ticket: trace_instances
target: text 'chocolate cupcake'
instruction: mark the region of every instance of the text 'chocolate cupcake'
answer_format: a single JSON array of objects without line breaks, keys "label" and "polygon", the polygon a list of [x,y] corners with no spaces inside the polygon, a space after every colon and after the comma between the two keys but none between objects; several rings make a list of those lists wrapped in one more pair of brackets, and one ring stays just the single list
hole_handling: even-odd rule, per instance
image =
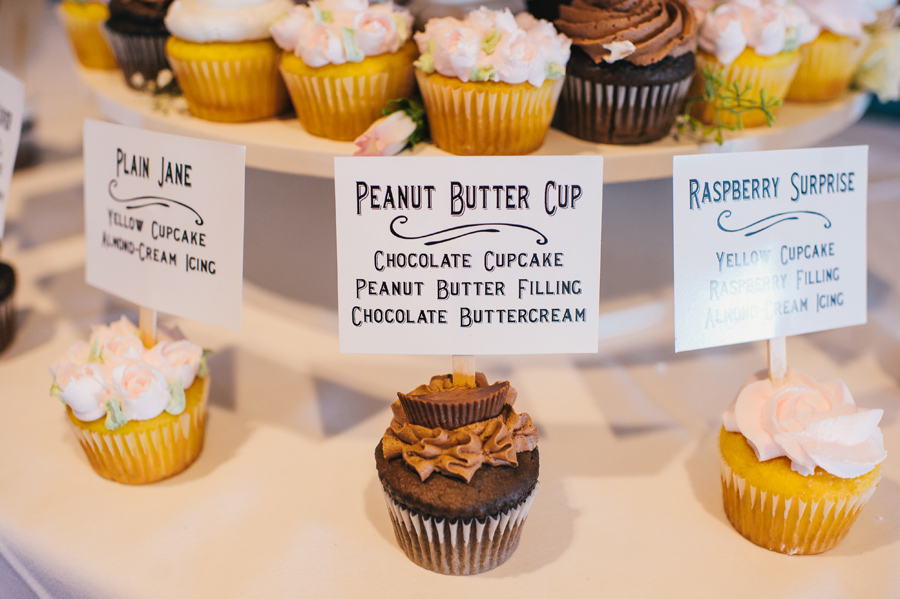
[{"label": "text 'chocolate cupcake'", "polygon": [[572,39],[574,47],[561,100],[561,126],[568,133],[585,140],[601,143],[629,144],[653,141],[668,134],[688,90],[695,65],[693,53],[697,44],[697,24],[695,15],[685,0],[574,0],[572,6],[560,6],[560,17],[555,23],[558,29]]},{"label": "text 'chocolate cupcake'", "polygon": [[[529,416],[514,412],[515,391],[506,381],[489,385],[483,374],[477,373],[475,387],[454,386],[450,375],[437,376],[409,394],[398,393],[400,400],[392,405],[394,417],[375,453],[376,464],[398,543],[410,559],[424,568],[445,574],[462,575],[476,574],[495,568],[506,561],[518,545],[521,530],[538,486],[539,457],[537,448],[538,434]],[[431,426],[440,420],[447,426]]]}]

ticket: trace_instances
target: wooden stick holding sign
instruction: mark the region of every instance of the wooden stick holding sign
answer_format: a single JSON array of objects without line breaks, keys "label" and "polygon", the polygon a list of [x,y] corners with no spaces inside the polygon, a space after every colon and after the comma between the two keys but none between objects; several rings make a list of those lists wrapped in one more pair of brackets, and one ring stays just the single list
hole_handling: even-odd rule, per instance
[{"label": "wooden stick holding sign", "polygon": [[452,355],[452,381],[455,386],[466,387],[475,387],[475,355]]},{"label": "wooden stick holding sign", "polygon": [[157,311],[147,307],[141,306],[139,314],[139,327],[140,337],[143,343],[146,348],[151,348],[156,345],[157,333],[157,324],[158,316]]},{"label": "wooden stick holding sign", "polygon": [[768,376],[773,385],[777,387],[781,385],[786,375],[787,366],[786,353],[786,337],[783,336],[770,339],[767,343],[768,357]]}]

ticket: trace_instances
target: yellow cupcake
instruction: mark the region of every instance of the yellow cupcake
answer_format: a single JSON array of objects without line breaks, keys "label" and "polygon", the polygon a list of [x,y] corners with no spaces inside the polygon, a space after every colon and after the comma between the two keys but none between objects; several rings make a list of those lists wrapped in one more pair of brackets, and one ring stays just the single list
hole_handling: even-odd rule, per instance
[{"label": "yellow cupcake", "polygon": [[171,36],[166,43],[166,53],[175,76],[187,102],[191,113],[198,117],[214,121],[231,122],[251,121],[276,116],[287,107],[287,96],[278,71],[280,51],[271,39],[241,42],[214,42],[198,43]]},{"label": "yellow cupcake", "polygon": [[541,146],[549,128],[564,79],[546,79],[539,88],[527,82],[515,84],[488,81],[478,82],[464,82],[457,78],[444,76],[436,72],[428,74],[416,68],[416,76],[427,111],[432,140],[440,148],[456,155],[518,155],[531,153]]},{"label": "yellow cupcake", "polygon": [[863,57],[870,38],[864,35],[858,39],[840,35],[823,30],[815,40],[800,47],[800,64],[787,96],[787,100],[809,102],[825,101],[835,99],[848,89],[853,76]]},{"label": "yellow cupcake", "polygon": [[329,64],[319,67],[310,67],[292,52],[284,51],[281,57],[281,72],[301,125],[311,134],[341,141],[352,141],[360,135],[376,120],[382,116],[382,110],[390,100],[409,97],[414,91],[413,63],[418,54],[415,44],[409,41],[396,52],[365,57],[361,62],[349,62],[339,65]]},{"label": "yellow cupcake", "polygon": [[107,5],[101,2],[65,0],[60,4],[58,11],[78,60],[84,67],[99,69],[113,69],[117,68],[117,62],[102,33],[103,24],[109,17],[109,11]]},{"label": "yellow cupcake", "polygon": [[[747,48],[728,66],[721,64],[713,54],[700,50],[697,54],[697,73],[688,96],[695,96],[703,94],[703,68],[710,68],[723,74],[727,87],[737,83],[741,91],[750,86],[744,98],[758,103],[761,98],[760,90],[765,89],[767,97],[772,100],[784,100],[799,65],[800,55],[797,50],[782,53],[767,57],[759,56],[752,48]],[[714,107],[700,100],[694,104],[691,110],[692,115],[708,125],[716,124],[716,112]],[[752,110],[741,114],[741,120],[744,127],[753,127],[767,124],[764,113],[759,110]],[[738,121],[737,116],[720,109],[719,117],[721,125],[734,126]]]},{"label": "yellow cupcake", "polygon": [[791,469],[791,460],[786,457],[779,457],[760,462],[742,434],[726,431],[723,426],[720,435],[721,476],[725,512],[735,529],[746,538],[759,546],[785,554],[817,554],[831,549],[845,536],[876,488],[880,479],[880,464],[861,477],[846,479],[832,475],[817,467],[813,475],[804,476]]},{"label": "yellow cupcake", "polygon": [[120,483],[136,485],[155,482],[172,476],[184,470],[196,460],[203,447],[207,401],[211,378],[198,376],[185,392],[185,410],[176,416],[165,411],[150,420],[133,420],[114,430],[107,429],[104,417],[87,423],[79,420],[68,406],[67,411],[70,423],[93,469],[101,476]]}]

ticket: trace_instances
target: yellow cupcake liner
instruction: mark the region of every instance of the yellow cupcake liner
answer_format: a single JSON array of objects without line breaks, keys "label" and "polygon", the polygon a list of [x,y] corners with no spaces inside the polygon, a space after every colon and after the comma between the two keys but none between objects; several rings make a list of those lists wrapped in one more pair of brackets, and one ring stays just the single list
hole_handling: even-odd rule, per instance
[{"label": "yellow cupcake liner", "polygon": [[383,115],[382,110],[392,100],[411,96],[414,88],[413,65],[417,52],[414,44],[410,42],[398,52],[369,57],[358,63],[347,63],[340,65],[327,65],[316,68],[308,66],[291,53],[285,52],[282,57],[281,72],[299,120],[304,129],[313,135],[341,141],[353,141],[375,121]]},{"label": "yellow cupcake liner", "polygon": [[411,511],[399,503],[383,490],[397,542],[409,559],[421,567],[438,573],[450,575],[473,575],[493,569],[507,561],[517,547],[526,518],[534,500],[538,487],[537,483],[532,492],[517,505],[505,512],[489,516],[482,521],[474,518],[469,520],[440,518]]},{"label": "yellow cupcake liner", "polygon": [[824,30],[813,42],[801,46],[799,67],[786,98],[792,101],[815,102],[835,99],[848,89],[853,76],[862,60],[869,41],[867,36],[857,39],[837,35]]},{"label": "yellow cupcake liner", "polygon": [[222,122],[243,122],[276,116],[287,108],[287,95],[278,70],[280,50],[271,40],[244,42],[199,44],[172,37],[167,41],[166,50],[169,63],[181,89],[191,113],[200,118]]},{"label": "yellow cupcake liner", "polygon": [[825,497],[805,501],[799,497],[784,496],[756,487],[734,471],[725,459],[720,456],[724,509],[729,520],[739,533],[755,544],[770,550],[791,555],[800,555],[821,553],[832,548],[844,538],[875,490],[877,482],[861,493],[844,498],[832,499]]},{"label": "yellow cupcake liner", "polygon": [[[799,65],[799,51],[783,53],[770,57],[760,57],[748,48],[729,66],[725,67],[711,55],[704,52],[697,52],[697,73],[688,96],[702,95],[703,85],[702,70],[707,67],[722,71],[727,85],[731,85],[736,81],[742,90],[749,85],[750,89],[745,98],[760,101],[760,90],[765,89],[768,98],[784,100]],[[692,105],[691,114],[706,124],[715,124],[715,108],[701,101]],[[765,125],[767,120],[761,110],[752,110],[742,114],[741,119],[744,127],[753,127]],[[720,111],[720,123],[729,126],[737,125],[737,117],[725,111]],[[772,111],[777,114],[777,108]]]},{"label": "yellow cupcake liner", "polygon": [[180,415],[171,415],[165,412],[148,421],[133,421],[125,424],[122,428],[111,431],[105,428],[104,419],[83,423],[67,408],[70,422],[78,440],[95,472],[103,477],[120,483],[133,485],[146,484],[165,479],[183,471],[197,459],[203,447],[206,413],[210,381],[209,376],[197,380],[186,392],[186,408]]},{"label": "yellow cupcake liner", "polygon": [[103,25],[109,17],[108,8],[100,2],[90,3],[88,7],[71,6],[75,3],[63,2],[58,9],[58,13],[64,25],[72,47],[80,64],[87,68],[102,69],[113,69],[117,68],[116,58],[109,47],[102,31]]}]

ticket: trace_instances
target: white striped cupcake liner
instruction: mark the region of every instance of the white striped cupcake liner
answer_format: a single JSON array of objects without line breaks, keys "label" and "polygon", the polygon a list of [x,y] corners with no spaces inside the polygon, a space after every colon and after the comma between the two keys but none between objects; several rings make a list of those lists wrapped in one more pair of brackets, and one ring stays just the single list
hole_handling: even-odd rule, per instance
[{"label": "white striped cupcake liner", "polygon": [[421,567],[438,573],[450,575],[470,575],[485,572],[501,565],[512,555],[518,544],[523,526],[538,488],[537,483],[533,491],[515,507],[499,514],[489,516],[483,520],[475,519],[450,519],[424,515],[408,509],[399,503],[383,490],[397,541],[409,559]]},{"label": "white striped cupcake liner", "polygon": [[568,75],[562,92],[560,112],[561,124],[564,131],[578,138],[597,143],[627,144],[654,141],[668,135],[681,109],[693,76],[669,84],[640,86],[603,84]]},{"label": "white striped cupcake liner", "polygon": [[143,484],[155,482],[172,476],[182,471],[195,461],[202,449],[210,378],[206,377],[202,397],[192,408],[154,428],[138,432],[124,433],[117,431],[105,431],[98,433],[71,423],[78,440],[94,470],[103,477],[125,484]]},{"label": "white striped cupcake liner", "polygon": [[847,39],[830,43],[812,43],[801,46],[799,67],[787,95],[788,100],[804,101],[809,100],[826,100],[835,98],[848,88],[852,78],[861,61],[871,39],[865,36],[860,40]]},{"label": "white striped cupcake liner", "polygon": [[805,501],[797,497],[785,497],[759,489],[735,472],[720,455],[724,507],[727,516],[736,530],[753,543],[770,550],[791,555],[820,553],[829,550],[844,538],[877,487],[877,480],[865,493],[845,499],[832,500],[827,498]]},{"label": "white striped cupcake liner", "polygon": [[[169,63],[165,51],[165,45],[169,34],[153,35],[127,34],[114,31],[104,26],[105,36],[121,68],[127,84],[131,87],[139,90],[143,88],[143,82],[155,80],[160,70],[169,68]],[[136,85],[135,73],[141,73],[142,84]]]},{"label": "white striped cupcake liner", "polygon": [[280,54],[274,53],[269,55],[237,60],[181,60],[169,56],[170,64],[191,112],[196,116],[215,121],[250,121],[276,116],[284,110],[287,104],[287,96],[284,84],[278,73]]}]

